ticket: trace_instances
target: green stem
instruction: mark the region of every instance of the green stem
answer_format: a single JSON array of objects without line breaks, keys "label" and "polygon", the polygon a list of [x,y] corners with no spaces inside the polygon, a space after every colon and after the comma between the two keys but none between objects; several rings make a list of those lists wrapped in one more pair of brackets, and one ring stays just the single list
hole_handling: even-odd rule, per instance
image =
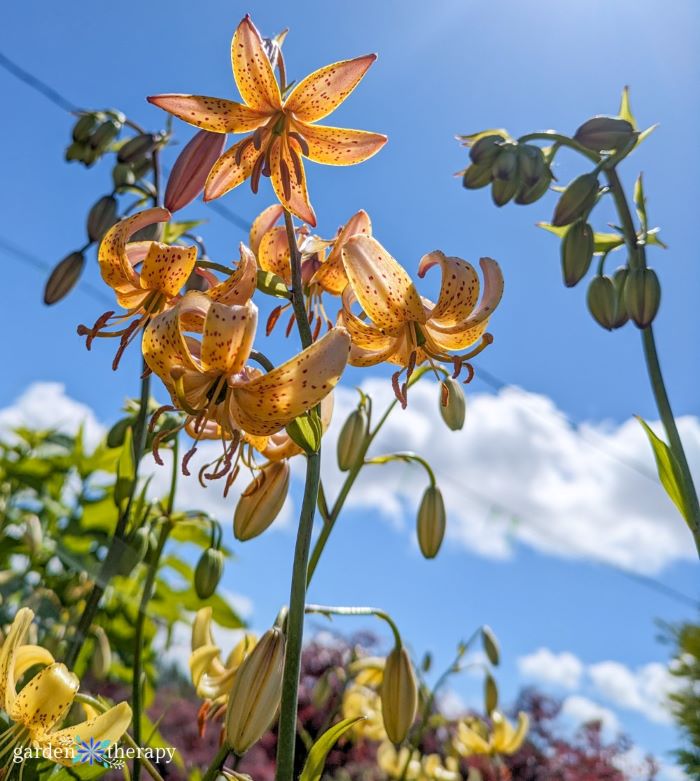
[{"label": "green stem", "polygon": [[292,295],[291,299],[303,348],[309,347],[313,341],[304,301],[301,273],[301,257],[297,245],[292,216],[286,209],[284,213],[287,236],[291,258]]},{"label": "green stem", "polygon": [[394,638],[397,647],[402,647],[402,640],[397,626],[389,614],[382,610],[374,607],[338,606],[312,605],[306,605],[305,612],[309,614],[319,614],[329,617],[333,615],[348,616],[373,616],[385,621],[391,628]]},{"label": "green stem", "polygon": [[365,465],[379,465],[396,461],[401,461],[409,463],[413,462],[422,466],[428,475],[431,487],[435,489],[436,483],[436,478],[434,472],[427,461],[417,454],[410,452],[400,452],[382,456],[377,456],[364,462]]},{"label": "green stem", "polygon": [[538,140],[549,141],[567,147],[580,153],[595,163],[599,163],[601,159],[600,155],[592,150],[588,149],[569,137],[552,131],[542,131],[540,132],[535,132],[524,135],[518,138],[517,142],[522,144],[532,140]]},{"label": "green stem", "polygon": [[[672,451],[679,465],[685,489],[684,493],[689,501],[689,517],[687,521],[693,535],[698,552],[700,555],[700,504],[665,385],[658,355],[652,326],[648,325],[641,333],[647,369],[656,405]],[[610,188],[620,219],[630,257],[630,266],[637,269],[646,267],[645,246],[638,241],[631,212],[616,170],[612,167],[606,174]]]},{"label": "green stem", "polygon": [[230,748],[224,743],[217,753],[202,779],[202,781],[215,781],[216,778],[222,766],[230,753]]}]

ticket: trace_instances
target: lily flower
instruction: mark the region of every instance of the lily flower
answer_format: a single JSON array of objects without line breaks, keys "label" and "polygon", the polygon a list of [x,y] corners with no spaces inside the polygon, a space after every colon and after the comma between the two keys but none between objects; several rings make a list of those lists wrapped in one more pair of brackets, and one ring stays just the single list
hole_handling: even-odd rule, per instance
[{"label": "lily flower", "polygon": [[[306,305],[310,327],[316,324],[312,332],[313,339],[317,339],[324,322],[330,330],[332,323],[326,312],[323,301],[323,293],[339,296],[347,284],[347,278],[341,256],[342,248],[351,237],[357,234],[372,235],[371,219],[363,209],[355,214],[339,229],[335,238],[328,241],[310,233],[305,225],[296,230],[296,239],[301,261],[301,277],[307,293]],[[257,259],[259,269],[277,274],[291,287],[291,264],[288,238],[285,226],[277,224],[285,211],[281,205],[275,204],[265,209],[254,221],[250,233],[250,246]],[[267,321],[266,334],[270,334],[281,315],[291,307],[291,303],[274,308]],[[295,321],[293,311],[286,330],[288,336]]]},{"label": "lily flower", "polygon": [[[121,703],[72,727],[57,730],[72,706],[80,685],[79,679],[62,664],[54,661],[50,653],[41,647],[24,643],[35,614],[27,608],[22,608],[17,613],[0,651],[0,705],[13,724],[0,737],[0,756],[3,766],[7,763],[6,756],[17,748],[36,748],[63,766],[72,766],[76,740],[101,742],[105,749],[123,735],[131,720],[131,710],[127,703]],[[31,667],[38,664],[45,665],[21,690],[17,691],[17,683]]]},{"label": "lily flower", "polygon": [[482,721],[460,721],[457,726],[457,733],[454,740],[454,747],[461,756],[468,756],[474,754],[484,754],[488,755],[499,754],[511,755],[517,752],[524,742],[529,726],[528,716],[523,712],[519,712],[517,727],[513,726],[500,712],[494,711],[491,715],[491,727],[490,732]]},{"label": "lily flower", "polygon": [[315,71],[298,83],[287,97],[284,83],[281,91],[260,34],[247,15],[239,25],[233,37],[231,48],[233,72],[243,103],[220,98],[183,94],[165,94],[149,97],[148,101],[196,127],[219,133],[251,133],[224,153],[213,166],[205,185],[204,200],[211,200],[220,197],[250,177],[252,192],[257,192],[261,175],[269,177],[277,197],[287,210],[312,226],[316,225],[316,217],[309,201],[302,158],[329,165],[349,165],[359,163],[374,155],[386,143],[386,136],[366,131],[323,126],[315,124],[336,109],[355,88],[376,58],[374,54],[334,63]]},{"label": "lily flower", "polygon": [[[484,292],[478,304],[480,286],[478,274],[471,264],[459,258],[446,256],[440,251],[431,252],[421,259],[417,273],[421,278],[432,266],[440,266],[442,277],[440,292],[436,304],[421,296],[407,272],[376,239],[369,236],[356,235],[349,238],[342,249],[341,254],[348,281],[342,295],[343,306],[338,322],[347,328],[352,340],[352,347],[349,362],[355,366],[370,366],[385,361],[403,367],[393,375],[392,382],[396,396],[405,407],[407,383],[415,366],[427,361],[435,367],[435,362],[450,363],[454,368],[453,376],[457,378],[465,365],[469,371],[466,382],[471,379],[473,371],[468,361],[484,349],[493,340],[486,330],[491,315],[500,301],[503,290],[503,279],[498,262],[489,258],[481,258],[480,264],[484,277]],[[364,313],[361,317],[353,313],[352,308],[357,301]],[[470,352],[459,352],[481,340]],[[407,379],[401,386],[399,380],[405,370]]]},{"label": "lily flower", "polygon": [[[120,338],[120,344],[113,363],[115,370],[126,347],[153,317],[170,307],[180,298],[181,291],[194,269],[197,257],[196,247],[171,246],[155,241],[129,241],[130,237],[138,231],[155,223],[167,221],[171,216],[168,210],[161,208],[150,208],[122,220],[108,230],[99,247],[98,260],[103,280],[115,291],[117,303],[127,311],[117,316],[111,311],[104,313],[91,329],[81,324],[78,328],[78,334],[86,337],[86,345],[89,350],[95,337]],[[241,262],[237,270],[226,280],[220,283],[211,275],[205,275],[210,288],[207,293],[212,299],[229,303],[236,303],[251,297],[255,288],[255,259],[242,244]],[[116,330],[106,330],[111,323],[121,326]]]},{"label": "lily flower", "polygon": [[[258,369],[248,365],[257,324],[258,308],[250,301],[229,306],[196,291],[189,291],[177,305],[150,321],[144,333],[143,352],[146,363],[161,379],[170,393],[175,406],[190,415],[190,428],[197,440],[203,436],[211,436],[215,426],[220,430],[224,451],[213,472],[200,471],[200,478],[214,479],[229,474],[227,488],[236,477],[240,442],[246,437],[269,437],[279,432],[300,415],[316,406],[329,394],[338,381],[346,365],[350,347],[350,339],[345,329],[337,327],[292,359],[264,374]],[[187,472],[187,462],[196,450],[196,442],[183,459],[183,471]]]}]

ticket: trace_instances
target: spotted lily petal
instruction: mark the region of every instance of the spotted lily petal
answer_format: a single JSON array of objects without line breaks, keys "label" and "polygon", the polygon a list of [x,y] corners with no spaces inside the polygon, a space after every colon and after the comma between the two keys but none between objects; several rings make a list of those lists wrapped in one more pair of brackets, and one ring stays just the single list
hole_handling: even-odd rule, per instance
[{"label": "spotted lily petal", "polygon": [[205,201],[212,200],[220,197],[239,185],[249,177],[256,160],[260,153],[255,147],[249,138],[244,138],[226,151],[216,162],[210,172],[206,182],[203,197]]},{"label": "spotted lily petal", "polygon": [[437,352],[456,352],[464,349],[478,341],[486,331],[488,324],[488,320],[485,320],[474,325],[462,327],[461,330],[446,329],[442,329],[436,326],[431,321],[424,327],[424,333],[432,347],[438,347]]},{"label": "spotted lily petal", "polygon": [[424,277],[428,270],[434,266],[439,266],[441,271],[441,288],[437,302],[430,314],[430,318],[442,326],[450,326],[462,321],[470,315],[476,305],[479,295],[479,278],[473,266],[468,262],[456,257],[448,257],[442,252],[437,250],[423,256],[418,266],[418,277]]},{"label": "spotted lily petal", "polygon": [[155,241],[150,243],[148,252],[143,262],[140,277],[141,288],[148,290],[158,291],[170,298],[176,297],[193,271],[197,255],[197,247],[170,246]]},{"label": "spotted lily petal", "polygon": [[249,240],[250,248],[255,255],[257,255],[261,240],[265,234],[273,228],[284,213],[284,208],[279,204],[274,204],[263,210],[256,218],[251,226]]},{"label": "spotted lily petal", "polygon": [[19,651],[28,632],[35,614],[28,608],[21,608],[16,614],[9,631],[0,649],[0,704],[7,714],[11,712],[16,698],[16,686],[19,675],[17,671],[17,660]]},{"label": "spotted lily petal", "polygon": [[126,218],[115,224],[107,233],[100,244],[98,255],[98,261],[103,280],[117,292],[128,292],[129,289],[140,288],[138,276],[134,270],[126,250],[128,239],[137,231],[156,222],[165,222],[171,217],[170,212],[162,208],[150,208]]},{"label": "spotted lily petal", "polygon": [[14,671],[15,680],[19,680],[27,670],[36,665],[48,666],[55,661],[53,655],[46,649],[37,645],[22,645],[17,648],[15,656]]},{"label": "spotted lily petal", "polygon": [[372,237],[357,235],[350,238],[342,249],[342,259],[349,282],[360,305],[377,327],[390,333],[398,327],[411,321],[424,323],[426,319],[423,303],[408,274],[384,248],[381,244]]},{"label": "spotted lily petal", "polygon": [[286,228],[282,226],[276,226],[265,233],[260,242],[257,256],[259,267],[264,271],[268,271],[278,275],[289,285],[291,285],[291,271],[289,245],[287,237]]},{"label": "spotted lily petal", "polygon": [[201,360],[204,371],[217,370],[227,374],[233,374],[241,371],[250,355],[257,325],[258,308],[250,301],[243,305],[230,306],[214,302],[209,307],[205,319],[201,351]]},{"label": "spotted lily petal", "polygon": [[[290,458],[303,452],[301,447],[294,442],[286,431],[281,431],[269,437],[245,437],[268,461],[278,461]],[[320,402],[322,432],[326,431],[330,425],[334,404],[334,396],[332,391]],[[257,444],[252,440],[257,440]]]},{"label": "spotted lily petal", "polygon": [[76,741],[87,742],[93,741],[106,743],[105,748],[119,740],[126,731],[131,721],[132,715],[131,709],[127,703],[122,702],[97,716],[71,727],[41,736],[36,740],[40,748],[51,747],[51,755],[57,763],[66,766],[74,766],[73,758]]},{"label": "spotted lily petal", "polygon": [[294,89],[285,102],[285,110],[292,112],[302,122],[314,122],[328,115],[340,105],[356,87],[376,58],[375,53],[331,64],[317,70],[302,80]]},{"label": "spotted lily petal", "polygon": [[231,46],[231,54],[234,77],[241,95],[248,106],[258,111],[271,113],[280,109],[282,104],[279,88],[270,62],[264,50],[261,36],[248,15],[239,24],[234,35]]},{"label": "spotted lily petal", "polygon": [[370,218],[364,210],[360,210],[348,220],[333,243],[332,249],[328,257],[323,263],[312,279],[311,283],[318,283],[328,292],[335,295],[340,295],[343,291],[347,284],[347,278],[341,256],[342,248],[350,237],[357,234],[372,235],[372,227]]},{"label": "spotted lily petal", "polygon": [[65,717],[73,702],[79,687],[79,679],[62,663],[54,663],[41,670],[17,695],[9,714],[12,721],[21,723],[28,731],[31,737],[35,739],[49,732]]},{"label": "spotted lily petal", "polygon": [[236,270],[224,281],[215,285],[207,291],[207,295],[211,300],[231,305],[236,304],[243,304],[252,298],[256,288],[257,274],[257,266],[255,256],[242,242],[239,246],[240,260]]},{"label": "spotted lily petal", "polygon": [[306,157],[315,162],[328,165],[344,166],[360,163],[370,158],[379,151],[388,139],[386,135],[367,131],[352,129],[296,123],[297,130],[307,142],[308,148],[304,153]]},{"label": "spotted lily petal", "polygon": [[350,346],[350,339],[345,329],[336,327],[315,343],[290,360],[271,371],[248,382],[232,383],[232,416],[246,432],[256,436],[270,435],[280,430],[297,417],[315,406],[328,394],[337,383],[347,362]]},{"label": "spotted lily petal", "polygon": [[254,130],[270,119],[268,114],[252,109],[247,106],[230,100],[213,97],[183,94],[162,94],[146,98],[149,102],[195,127],[218,133],[240,133]]},{"label": "spotted lily petal", "polygon": [[270,154],[271,180],[275,193],[283,205],[293,214],[313,226],[317,225],[314,211],[309,202],[304,169],[301,155],[297,152],[292,153],[284,137],[278,137],[273,141]]}]

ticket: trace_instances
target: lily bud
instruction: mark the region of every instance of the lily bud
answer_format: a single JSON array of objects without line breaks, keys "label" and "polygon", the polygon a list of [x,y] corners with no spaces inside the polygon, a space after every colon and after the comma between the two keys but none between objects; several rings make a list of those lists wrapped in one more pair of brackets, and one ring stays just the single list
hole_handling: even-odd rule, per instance
[{"label": "lily bud", "polygon": [[408,653],[403,647],[395,647],[386,659],[380,692],[384,727],[390,740],[396,744],[400,744],[406,737],[415,719],[418,702],[416,679]]},{"label": "lily bud", "polygon": [[132,163],[150,154],[156,146],[158,142],[158,138],[153,134],[147,133],[142,133],[127,141],[124,145],[120,147],[117,157],[118,163]]},{"label": "lily bud", "polygon": [[183,149],[174,165],[167,184],[164,202],[165,208],[172,212],[182,209],[192,201],[202,192],[207,178],[215,162],[222,154],[226,139],[226,135],[205,130],[199,130]]},{"label": "lily bud", "polygon": [[88,215],[87,224],[87,231],[88,237],[91,241],[96,242],[100,241],[106,233],[117,221],[117,213],[118,205],[116,199],[112,196],[102,196],[92,207]]},{"label": "lily bud", "polygon": [[479,189],[489,184],[493,180],[492,164],[488,161],[487,163],[473,164],[468,167],[464,172],[462,182],[464,188],[471,189]]},{"label": "lily bud", "polygon": [[100,124],[98,128],[93,132],[89,139],[89,143],[93,150],[103,153],[118,134],[122,125],[113,119],[108,119]]},{"label": "lily bud", "polygon": [[262,533],[268,528],[278,515],[284,503],[289,486],[290,470],[287,459],[281,461],[268,463],[261,469],[254,479],[243,492],[237,504],[234,516],[234,535],[239,540],[244,541],[254,538]]},{"label": "lily bud", "polygon": [[440,413],[445,423],[451,431],[461,430],[465,422],[466,410],[466,400],[461,386],[459,382],[449,376],[441,384],[440,402],[439,407]]},{"label": "lily bud", "polygon": [[515,195],[519,186],[518,175],[518,157],[517,148],[513,143],[504,147],[493,164],[492,199],[497,206],[503,206]]},{"label": "lily bud", "polygon": [[358,464],[365,448],[368,429],[368,419],[364,408],[358,408],[351,413],[344,424],[337,442],[337,458],[339,469],[343,471],[348,471]]},{"label": "lily bud", "polygon": [[194,579],[195,591],[201,600],[207,599],[213,595],[222,577],[224,561],[223,553],[219,549],[209,548],[202,553],[195,570]]},{"label": "lily bud", "polygon": [[492,165],[502,150],[503,146],[504,138],[499,135],[492,134],[480,137],[470,148],[469,156],[472,162],[477,165],[485,164]]},{"label": "lily bud", "polygon": [[72,135],[73,142],[87,142],[96,128],[98,123],[98,120],[95,114],[90,113],[88,114],[84,114],[78,119],[73,128]]},{"label": "lily bud", "polygon": [[629,319],[629,315],[625,304],[624,291],[626,281],[629,272],[627,267],[623,266],[615,271],[613,275],[613,283],[615,288],[616,298],[616,303],[615,320],[613,328],[617,329],[625,325]]},{"label": "lily bud", "polygon": [[603,116],[597,116],[588,120],[579,127],[573,139],[588,149],[598,152],[617,150],[625,146],[635,135],[635,130],[629,121],[617,117]]},{"label": "lily bud", "polygon": [[519,172],[522,183],[527,187],[531,187],[538,182],[546,174],[547,167],[544,155],[542,151],[539,147],[532,145],[525,144],[518,147],[519,157]]},{"label": "lily bud", "polygon": [[629,270],[624,286],[624,300],[626,309],[629,316],[640,329],[648,327],[654,319],[659,309],[661,294],[660,284],[657,275],[651,268]]},{"label": "lily bud", "polygon": [[587,293],[587,303],[590,313],[599,325],[608,330],[612,330],[615,326],[617,296],[613,280],[607,276],[596,276],[590,283]]},{"label": "lily bud", "polygon": [[129,164],[125,163],[119,163],[112,169],[112,176],[115,188],[123,187],[133,185],[137,178],[133,170]]},{"label": "lily bud", "polygon": [[543,175],[537,182],[530,186],[522,185],[515,198],[515,203],[521,205],[528,205],[537,201],[548,191],[552,178],[550,171],[546,169]]},{"label": "lily bud", "polygon": [[594,235],[591,226],[581,219],[571,226],[562,240],[561,253],[562,270],[564,283],[568,287],[574,287],[587,273],[593,257],[594,249]]},{"label": "lily bud", "polygon": [[143,560],[148,550],[149,542],[149,532],[144,526],[135,531],[133,535],[127,540],[122,549],[120,557],[117,563],[116,571],[118,575],[125,577],[129,576],[137,564]]},{"label": "lily bud", "polygon": [[417,516],[417,533],[419,546],[424,557],[428,559],[434,558],[439,551],[444,537],[446,525],[446,514],[443,497],[439,489],[434,486],[429,486],[422,497]]},{"label": "lily bud", "polygon": [[262,637],[238,669],[229,696],[225,724],[225,740],[236,754],[242,755],[267,731],[275,716],[281,697],[285,647],[285,636],[278,627],[272,627]]},{"label": "lily bud", "polygon": [[68,255],[57,264],[52,271],[45,285],[43,300],[46,305],[51,305],[56,303],[65,297],[73,288],[81,276],[84,267],[85,259],[83,253],[76,251]]},{"label": "lily bud", "polygon": [[552,226],[561,227],[572,223],[579,218],[586,216],[595,203],[599,188],[599,182],[597,176],[592,173],[587,173],[576,178],[569,184],[557,203],[552,221]]},{"label": "lily bud", "polygon": [[91,663],[91,671],[98,680],[104,679],[109,673],[112,661],[112,654],[108,636],[101,626],[95,626],[93,630],[95,637],[95,643]]}]

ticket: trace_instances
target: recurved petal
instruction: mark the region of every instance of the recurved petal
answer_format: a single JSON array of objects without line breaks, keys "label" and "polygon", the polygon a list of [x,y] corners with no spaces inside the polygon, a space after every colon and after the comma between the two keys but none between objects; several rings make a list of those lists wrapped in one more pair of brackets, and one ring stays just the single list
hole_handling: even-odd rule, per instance
[{"label": "recurved petal", "polygon": [[262,211],[256,218],[251,226],[249,240],[250,247],[253,253],[257,255],[261,239],[267,232],[273,228],[284,213],[284,208],[279,204],[273,204]]},{"label": "recurved petal", "polygon": [[[507,724],[508,728],[504,737],[503,745],[500,749],[503,753],[512,754],[518,751],[525,739],[529,726],[529,719],[526,713],[519,711],[517,727],[514,730],[511,725]],[[495,742],[495,732],[494,734],[494,744]]]},{"label": "recurved petal", "polygon": [[217,370],[227,374],[238,372],[242,370],[251,351],[257,325],[258,308],[250,301],[245,304],[230,306],[216,302],[212,302],[205,319],[201,353],[202,368],[206,371]]},{"label": "recurved petal", "polygon": [[348,220],[339,233],[333,244],[330,254],[312,278],[311,283],[318,283],[328,292],[334,295],[341,295],[348,282],[341,255],[342,248],[350,237],[357,234],[368,235],[372,234],[371,220],[365,210],[360,210]]},{"label": "recurved petal", "polygon": [[5,712],[10,713],[14,704],[16,696],[16,684],[19,676],[16,672],[18,650],[22,645],[34,617],[34,613],[28,608],[21,608],[16,614],[9,631],[0,649],[0,705]]},{"label": "recurved petal", "polygon": [[437,347],[439,351],[453,352],[462,350],[478,341],[486,331],[488,324],[488,319],[474,325],[464,325],[461,330],[457,329],[441,329],[435,325],[431,321],[425,326],[424,331],[427,338],[433,347]]},{"label": "recurved petal", "polygon": [[255,256],[242,242],[239,246],[240,254],[240,260],[236,269],[227,279],[211,288],[206,293],[211,300],[231,305],[236,304],[243,304],[252,298],[256,288],[257,274],[257,266]]},{"label": "recurved petal", "polygon": [[287,285],[291,285],[291,271],[289,245],[285,227],[277,226],[266,232],[262,237],[257,254],[258,264],[261,269],[276,274],[284,279]]},{"label": "recurved petal", "polygon": [[314,122],[328,115],[347,98],[357,85],[376,58],[376,54],[369,54],[354,59],[337,62],[316,70],[301,81],[294,89],[285,102],[285,109],[293,113],[302,122]]},{"label": "recurved petal", "polygon": [[51,653],[46,649],[37,645],[22,645],[17,648],[15,656],[14,671],[15,680],[19,680],[29,668],[35,665],[40,665],[47,666],[53,663],[54,659]]},{"label": "recurved petal", "polygon": [[339,314],[342,324],[348,331],[353,345],[373,351],[382,351],[395,342],[397,337],[406,326],[401,325],[389,332],[380,329],[356,316],[352,311],[352,307],[356,300],[355,294],[351,286],[347,285],[342,294],[342,300],[343,308]]},{"label": "recurved petal", "polygon": [[164,94],[147,97],[148,101],[193,126],[218,133],[240,133],[255,130],[270,118],[266,113],[257,111],[245,105],[226,99],[205,96],[182,94]]},{"label": "recurved petal", "polygon": [[291,152],[285,137],[281,136],[273,140],[270,155],[271,181],[275,192],[281,203],[293,214],[312,226],[316,226],[316,217],[313,209],[309,201],[305,174],[301,155],[298,151]]},{"label": "recurved petal", "polygon": [[381,134],[362,130],[296,123],[297,130],[304,138],[308,145],[308,150],[304,152],[305,156],[315,162],[323,164],[341,166],[357,164],[364,161],[376,154],[387,141],[387,137]]},{"label": "recurved petal", "polygon": [[73,751],[77,739],[81,742],[89,741],[102,742],[105,749],[120,739],[127,729],[131,721],[132,715],[131,709],[127,703],[122,702],[99,715],[76,725],[44,736],[37,741],[40,747],[52,746],[52,755],[56,762],[64,766],[74,766]]},{"label": "recurved petal", "polygon": [[208,201],[220,197],[239,185],[249,177],[256,159],[260,153],[255,147],[250,137],[246,137],[227,150],[216,162],[212,168],[206,181],[204,191],[204,200]]},{"label": "recurved petal", "polygon": [[350,339],[345,329],[335,327],[319,340],[296,356],[268,373],[248,382],[243,381],[233,385],[231,414],[245,431],[256,436],[265,436],[277,432],[301,414],[312,408],[328,395],[340,378],[347,362],[350,346]]},{"label": "recurved petal", "polygon": [[425,311],[420,297],[407,272],[373,237],[355,235],[348,240],[341,251],[344,266],[349,282],[360,305],[377,327],[382,331],[393,332],[400,326],[410,321],[424,323],[426,319]]},{"label": "recurved petal", "polygon": [[170,298],[176,297],[192,272],[197,256],[197,249],[193,246],[170,246],[155,241],[151,243],[141,269],[140,280],[141,288],[149,290],[158,291]]},{"label": "recurved petal", "polygon": [[220,649],[214,645],[203,645],[193,650],[189,658],[189,667],[193,685],[197,688],[203,675],[213,673],[213,664],[218,661],[219,674],[223,674],[226,671],[220,661]]},{"label": "recurved petal", "polygon": [[234,35],[231,46],[231,54],[234,77],[243,100],[252,109],[269,114],[281,108],[282,103],[279,88],[270,62],[264,50],[260,34],[248,15],[239,24]]},{"label": "recurved petal", "polygon": [[98,251],[98,261],[103,280],[117,292],[127,292],[129,288],[140,288],[138,277],[127,254],[126,247],[128,240],[132,234],[141,229],[156,222],[166,222],[171,216],[168,210],[156,207],[139,212],[116,223],[103,238]]},{"label": "recurved petal", "polygon": [[440,293],[436,304],[432,310],[430,318],[442,326],[450,326],[462,321],[471,314],[477,302],[479,294],[479,279],[475,269],[470,263],[459,258],[446,256],[443,252],[436,250],[423,256],[418,266],[418,276],[422,278],[430,268],[436,265],[440,267],[442,277]]},{"label": "recurved petal", "polygon": [[458,748],[463,755],[476,754],[487,754],[491,753],[491,744],[478,733],[462,722],[461,721],[458,725],[457,738]]},{"label": "recurved petal", "polygon": [[79,687],[79,679],[61,663],[53,663],[42,670],[33,677],[30,684],[24,687],[17,695],[9,714],[12,721],[21,723],[29,732],[30,736],[34,739],[47,734],[64,718],[71,706]]}]

